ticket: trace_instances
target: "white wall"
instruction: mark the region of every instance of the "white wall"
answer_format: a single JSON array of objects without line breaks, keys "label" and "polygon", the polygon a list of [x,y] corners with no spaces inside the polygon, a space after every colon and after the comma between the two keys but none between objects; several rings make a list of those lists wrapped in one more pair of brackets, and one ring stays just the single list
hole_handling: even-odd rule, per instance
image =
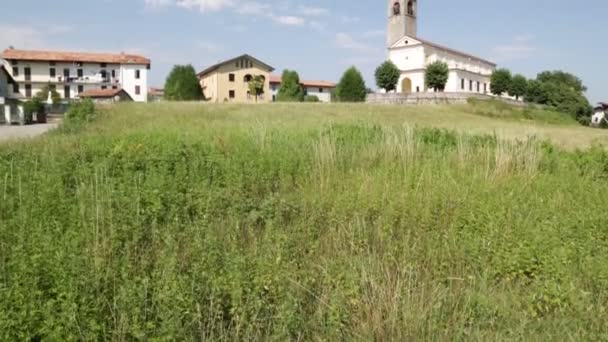
[{"label": "white wall", "polygon": [[424,72],[422,69],[417,71],[403,72],[399,79],[397,86],[397,92],[399,93],[403,92],[403,82],[405,78],[409,78],[412,82],[412,93],[421,92],[425,92],[425,87]]},{"label": "white wall", "polygon": [[411,70],[421,69],[425,67],[424,51],[424,47],[420,44],[416,45],[413,45],[396,49],[390,51],[389,58],[399,69],[404,71]]},{"label": "white wall", "polygon": [[319,98],[320,102],[326,103],[330,103],[331,101],[331,89],[329,88],[309,87],[306,87],[306,89],[307,95],[312,96],[316,96]]},{"label": "white wall", "polygon": [[[148,86],[148,71],[146,65],[121,65],[121,80],[122,88],[132,97],[135,102],[147,102]],[[136,80],[136,70],[140,70],[140,78]],[[135,90],[138,85],[140,89],[139,95],[137,95]]]}]

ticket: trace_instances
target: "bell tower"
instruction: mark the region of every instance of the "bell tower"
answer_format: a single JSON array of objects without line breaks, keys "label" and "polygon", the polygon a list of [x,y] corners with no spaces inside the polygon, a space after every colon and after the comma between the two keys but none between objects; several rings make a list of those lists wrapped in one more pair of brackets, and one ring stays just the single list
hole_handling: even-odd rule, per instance
[{"label": "bell tower", "polygon": [[418,16],[417,0],[388,0],[388,18],[387,41],[388,48],[405,35],[415,37],[417,36],[417,14]]}]

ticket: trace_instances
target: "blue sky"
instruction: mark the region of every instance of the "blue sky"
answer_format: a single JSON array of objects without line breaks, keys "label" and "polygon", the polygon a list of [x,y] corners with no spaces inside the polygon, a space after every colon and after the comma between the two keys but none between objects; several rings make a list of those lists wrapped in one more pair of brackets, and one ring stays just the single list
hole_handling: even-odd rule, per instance
[{"label": "blue sky", "polygon": [[[386,57],[385,37],[386,17],[386,0],[331,1],[309,0],[57,0],[50,1],[34,0],[3,1],[0,25],[0,49],[12,45],[18,48],[39,49],[64,49],[90,51],[131,52],[142,54],[152,59],[151,86],[161,86],[172,65],[190,63],[199,70],[218,61],[244,53],[249,53],[281,70],[285,68],[296,69],[302,78],[336,80],[348,66],[355,65],[363,72],[369,87],[374,88],[373,71]],[[608,25],[604,16],[608,11],[608,0],[514,0],[508,1],[474,0],[419,0],[419,37],[492,60],[514,72],[533,77],[541,70],[562,69],[578,75],[589,88],[588,95],[591,101],[608,100],[608,57]]]}]

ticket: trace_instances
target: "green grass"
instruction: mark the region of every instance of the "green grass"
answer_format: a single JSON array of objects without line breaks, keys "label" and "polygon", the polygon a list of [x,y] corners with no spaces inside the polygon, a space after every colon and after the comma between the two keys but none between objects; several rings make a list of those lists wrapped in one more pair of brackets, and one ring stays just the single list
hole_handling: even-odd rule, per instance
[{"label": "green grass", "polygon": [[[607,340],[608,274],[608,230],[606,204],[608,189],[608,152],[598,147],[571,152],[571,148],[589,146],[591,138],[573,146],[554,132],[595,132],[569,123],[551,124],[519,120],[517,114],[499,120],[475,113],[476,105],[409,108],[385,106],[330,105],[206,106],[187,103],[113,106],[80,134],[56,134],[27,142],[0,145],[0,340],[257,340],[261,341],[310,340]],[[538,138],[499,132],[492,125],[536,129]],[[454,130],[444,130],[446,117],[449,121]]]}]

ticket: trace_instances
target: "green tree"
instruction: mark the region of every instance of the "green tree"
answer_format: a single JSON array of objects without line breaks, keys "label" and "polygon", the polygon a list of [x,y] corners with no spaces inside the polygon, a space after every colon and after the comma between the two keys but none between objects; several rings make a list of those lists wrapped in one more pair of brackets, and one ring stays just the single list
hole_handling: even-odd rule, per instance
[{"label": "green tree", "polygon": [[383,63],[376,69],[375,74],[376,83],[379,88],[385,89],[386,92],[395,91],[401,73],[397,66],[390,60]]},{"label": "green tree", "polygon": [[46,84],[34,97],[38,99],[42,102],[46,102],[47,101],[49,97],[49,92],[51,99],[53,105],[58,104],[61,100],[60,94],[50,85],[52,84]]},{"label": "green tree", "polygon": [[172,101],[193,101],[202,99],[203,95],[200,83],[194,68],[190,65],[175,65],[166,80],[165,85],[165,99]]},{"label": "green tree", "polygon": [[336,95],[339,101],[344,102],[365,102],[367,92],[365,82],[360,72],[353,66],[346,70],[340,80],[336,88]]},{"label": "green tree", "polygon": [[529,80],[527,84],[526,90],[526,94],[524,96],[525,101],[533,103],[542,104],[547,104],[548,100],[547,88],[544,83],[536,80]]},{"label": "green tree", "polygon": [[277,101],[282,102],[299,102],[303,101],[304,97],[304,90],[301,85],[298,73],[296,71],[292,71],[285,69],[282,75],[281,86],[278,92],[277,97]]},{"label": "green tree", "polygon": [[515,96],[517,100],[526,94],[528,85],[528,81],[527,80],[523,75],[517,74],[517,75],[513,76],[508,92],[511,96]]},{"label": "green tree", "polygon": [[580,78],[572,74],[562,71],[556,70],[558,71],[543,71],[537,75],[537,80],[544,83],[561,84],[571,88],[580,93],[584,93],[587,89],[583,84]]},{"label": "green tree", "polygon": [[426,67],[425,74],[425,82],[428,87],[437,91],[444,91],[446,85],[449,77],[449,69],[447,64],[441,61],[437,61],[430,64]]},{"label": "green tree", "polygon": [[264,85],[265,81],[262,76],[257,75],[259,76],[256,76],[252,77],[248,84],[249,91],[251,95],[255,96],[255,100],[257,104],[258,98],[258,96],[262,94],[264,91]]},{"label": "green tree", "polygon": [[497,96],[500,96],[508,92],[511,88],[512,77],[511,72],[507,69],[498,69],[493,72],[491,76],[491,83],[490,87],[491,93]]}]

